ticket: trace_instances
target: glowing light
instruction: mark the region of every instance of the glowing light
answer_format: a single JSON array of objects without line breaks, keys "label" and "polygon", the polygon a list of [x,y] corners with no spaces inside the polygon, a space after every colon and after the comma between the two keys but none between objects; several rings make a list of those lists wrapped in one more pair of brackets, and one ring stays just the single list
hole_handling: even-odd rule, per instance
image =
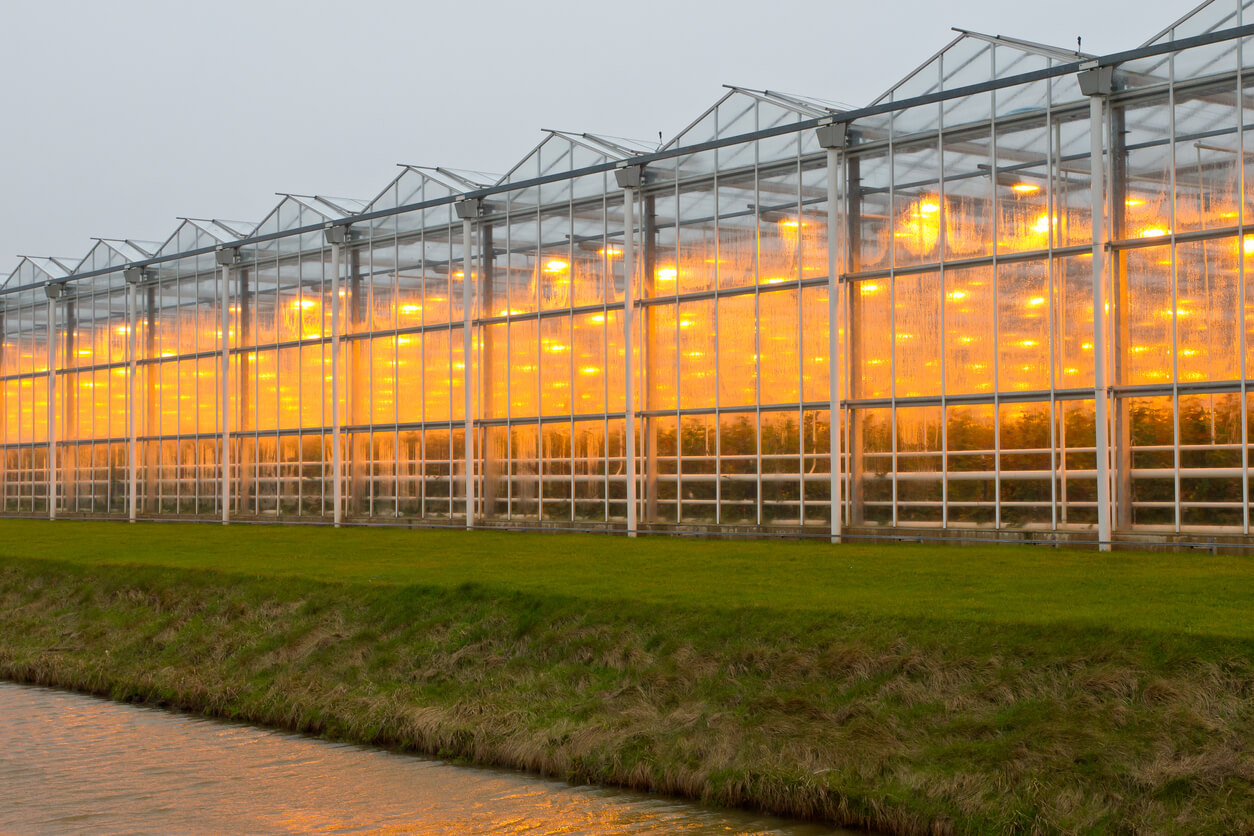
[{"label": "glowing light", "polygon": [[940,230],[940,204],[936,200],[922,197],[902,216],[893,237],[901,240],[903,246],[912,253],[921,254],[929,251],[938,243]]},{"label": "glowing light", "polygon": [[454,278],[459,278],[459,279],[464,277],[464,271],[459,270],[453,273]]},{"label": "glowing light", "polygon": [[561,273],[566,272],[569,268],[569,263],[565,261],[556,259],[547,262],[544,268],[544,272],[549,273]]},{"label": "glowing light", "polygon": [[1019,341],[1018,345],[1022,347],[1029,348],[1037,346],[1038,344],[1037,340],[1027,339]]},{"label": "glowing light", "polygon": [[596,323],[604,323],[606,318],[604,314],[596,314],[591,317],[589,321]]},{"label": "glowing light", "polygon": [[422,311],[422,305],[407,304],[400,307],[400,312],[404,314],[416,314]]},{"label": "glowing light", "polygon": [[1254,236],[1246,236],[1243,240],[1242,248],[1244,253],[1248,255],[1254,254]]},{"label": "glowing light", "polygon": [[955,301],[959,301],[963,299],[967,298],[968,294],[964,291],[960,290],[955,290],[947,294],[950,299]]},{"label": "glowing light", "polygon": [[786,282],[791,280],[783,277],[772,277],[765,279],[765,283],[770,284],[777,284]]},{"label": "glowing light", "polygon": [[784,219],[779,222],[780,226],[795,229],[804,225],[801,222],[795,219]]},{"label": "glowing light", "polygon": [[1180,352],[1181,356],[1186,357],[1190,357],[1195,356],[1199,353],[1194,349],[1185,349]]},{"label": "glowing light", "polygon": [[1042,306],[1046,304],[1046,299],[1043,297],[1033,297],[1026,303],[1030,307],[1038,307]]},{"label": "glowing light", "polygon": [[1137,198],[1128,198],[1125,202],[1126,206],[1134,208],[1144,205],[1145,201],[1141,199]]},{"label": "glowing light", "polygon": [[568,346],[561,344],[553,344],[548,346],[547,350],[554,352],[563,352],[567,350]]},{"label": "glowing light", "polygon": [[306,299],[303,299],[292,302],[291,306],[293,309],[308,310],[316,306],[317,303],[313,300]]},{"label": "glowing light", "polygon": [[681,328],[685,328],[689,327],[693,325],[693,321],[686,319],[682,319],[684,320],[680,320],[679,325]]},{"label": "glowing light", "polygon": [[129,326],[123,325],[119,326],[115,329],[115,333],[120,335],[124,335],[129,334],[130,330]]},{"label": "glowing light", "polygon": [[90,349],[79,349],[77,352],[78,356],[91,356],[92,352]]},{"label": "glowing light", "polygon": [[879,286],[874,283],[865,283],[860,286],[860,292],[864,295],[874,294],[879,291]]},{"label": "glowing light", "polygon": [[672,267],[666,267],[657,269],[656,274],[657,280],[665,282],[675,281],[677,277],[677,269]]},{"label": "glowing light", "polygon": [[1139,233],[1140,237],[1145,238],[1153,238],[1167,236],[1171,230],[1160,227],[1150,227],[1143,230]]},{"label": "glowing light", "polygon": [[1137,346],[1132,346],[1130,349],[1131,353],[1143,353],[1149,350],[1148,346],[1139,345]]},{"label": "glowing light", "polygon": [[593,375],[599,373],[600,371],[599,367],[593,366],[582,367],[580,371],[582,374],[589,375]]},{"label": "glowing light", "polygon": [[1053,224],[1048,215],[1042,215],[1037,218],[1032,228],[1032,231],[1038,234],[1047,234],[1051,229]]},{"label": "glowing light", "polygon": [[1011,188],[1014,192],[1025,195],[1035,194],[1040,191],[1040,186],[1036,184],[1023,182],[1014,184]]},{"label": "glowing light", "polygon": [[598,251],[598,254],[609,257],[616,257],[622,255],[622,250],[617,248],[607,247]]},{"label": "glowing light", "polygon": [[1068,367],[1064,369],[1064,374],[1075,374],[1079,372],[1078,368],[1072,367]]}]

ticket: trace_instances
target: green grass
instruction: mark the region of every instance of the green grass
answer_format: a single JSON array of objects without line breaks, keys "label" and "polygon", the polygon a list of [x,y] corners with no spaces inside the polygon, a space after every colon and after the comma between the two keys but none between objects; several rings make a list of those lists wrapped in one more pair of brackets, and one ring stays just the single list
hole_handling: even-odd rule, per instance
[{"label": "green grass", "polygon": [[512,533],[16,521],[0,521],[0,676],[417,751],[899,833],[1247,832],[1254,813],[1254,560],[1185,553],[1108,554],[1029,547],[832,546],[824,543],[710,541]]},{"label": "green grass", "polygon": [[841,545],[793,541],[724,541],[482,531],[143,524],[1,520],[0,554],[94,564],[139,564],[357,583],[454,587],[469,583],[537,593],[691,606],[762,606],[783,611],[840,612],[1045,625],[1063,623],[1254,639],[1254,557],[1188,552],[1099,552],[1028,546]]}]

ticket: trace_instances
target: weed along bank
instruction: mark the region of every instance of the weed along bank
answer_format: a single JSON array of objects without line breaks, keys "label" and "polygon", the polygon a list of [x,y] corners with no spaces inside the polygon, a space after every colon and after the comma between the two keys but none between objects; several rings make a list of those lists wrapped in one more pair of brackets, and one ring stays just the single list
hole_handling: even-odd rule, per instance
[{"label": "weed along bank", "polygon": [[185,219],[165,241],[101,240],[82,258],[24,258],[0,288],[1,506],[7,515],[664,530],[1001,537],[1109,543],[1186,538],[1249,543],[1252,320],[1248,269],[1254,264],[1247,136],[1253,78],[1245,69],[1254,16],[1243,0],[1213,0],[1139,47],[1107,56],[965,31],[865,108],[835,109],[821,99],[735,86],[663,145],[552,130],[504,176],[407,166],[372,200],[287,194],[261,222]]}]

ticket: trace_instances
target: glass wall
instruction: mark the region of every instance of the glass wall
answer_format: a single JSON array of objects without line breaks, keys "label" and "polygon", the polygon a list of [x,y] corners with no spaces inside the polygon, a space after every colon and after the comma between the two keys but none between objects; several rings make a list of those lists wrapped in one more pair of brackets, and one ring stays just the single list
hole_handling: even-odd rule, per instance
[{"label": "glass wall", "polygon": [[[445,524],[671,528],[692,526],[823,534],[905,528],[1096,533],[1101,475],[1108,474],[1115,532],[1248,532],[1251,334],[1254,302],[1244,278],[1254,250],[1247,205],[1245,127],[1253,118],[1245,41],[1232,37],[1178,51],[1170,39],[1240,24],[1245,4],[1215,2],[1225,14],[1198,13],[1119,65],[1099,123],[1076,78],[1086,56],[1003,38],[964,34],[866,109],[843,114],[820,101],[734,88],[665,146],[553,132],[503,178],[408,167],[372,202],[287,196],[261,224],[187,221],[162,245],[100,244],[78,265],[26,258],[0,291],[0,395],[3,405],[0,505],[6,513]],[[825,150],[814,128],[830,119],[848,124],[848,145]],[[614,172],[643,165],[643,185],[624,192]]]}]

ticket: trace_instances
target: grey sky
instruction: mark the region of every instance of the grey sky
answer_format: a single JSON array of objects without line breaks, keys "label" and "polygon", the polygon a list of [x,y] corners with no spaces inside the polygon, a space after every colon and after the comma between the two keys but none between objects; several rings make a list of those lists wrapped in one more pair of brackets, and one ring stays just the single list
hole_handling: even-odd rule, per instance
[{"label": "grey sky", "polygon": [[1160,0],[1042,0],[1014,3],[1003,0],[841,2],[814,0],[635,0],[631,3],[570,0],[441,3],[389,0],[177,3],[112,0],[108,3],[7,0],[0,40],[0,108],[5,115],[0,171],[0,277],[16,265],[16,254],[82,257],[94,236],[164,240],[182,215],[259,221],[284,191],[371,198],[391,179],[398,161],[503,172],[538,141],[540,128],[584,130],[645,139],[674,135],[720,94],[724,83],[794,92],[861,106],[950,40],[950,25],[1072,47],[1082,34],[1086,51],[1103,53],[1136,47],[1194,6]]}]

